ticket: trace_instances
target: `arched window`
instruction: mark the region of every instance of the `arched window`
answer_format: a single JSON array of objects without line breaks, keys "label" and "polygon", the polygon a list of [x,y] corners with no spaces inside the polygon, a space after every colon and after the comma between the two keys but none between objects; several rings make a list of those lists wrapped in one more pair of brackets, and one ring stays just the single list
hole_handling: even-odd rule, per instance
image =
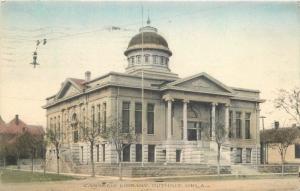
[{"label": "arched window", "polygon": [[79,138],[78,129],[78,122],[76,113],[75,112],[72,116],[71,124],[73,132],[73,139],[74,143],[77,143]]},{"label": "arched window", "polygon": [[160,64],[163,65],[164,63],[164,57],[162,56],[160,56]]},{"label": "arched window", "polygon": [[141,64],[141,56],[139,55],[136,56],[137,62],[137,64]]},{"label": "arched window", "polygon": [[155,55],[153,55],[153,64],[157,64],[157,56]]},{"label": "arched window", "polygon": [[145,63],[147,63],[148,65],[149,61],[150,55],[145,55]]}]

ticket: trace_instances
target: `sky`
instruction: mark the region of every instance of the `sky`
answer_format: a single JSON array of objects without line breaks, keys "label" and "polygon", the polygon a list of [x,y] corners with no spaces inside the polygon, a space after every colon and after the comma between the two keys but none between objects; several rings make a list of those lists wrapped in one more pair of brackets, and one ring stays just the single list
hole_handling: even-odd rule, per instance
[{"label": "sky", "polygon": [[[276,91],[281,88],[290,89],[300,85],[300,5],[293,2],[146,2],[84,2],[42,1],[20,2],[2,1],[0,7],[0,114],[4,120],[8,122],[17,114],[28,124],[46,125],[46,112],[42,107],[46,103],[45,98],[56,94],[59,90],[61,84],[67,77],[84,78],[84,72],[88,70],[92,72],[92,78],[105,74],[111,71],[124,72],[127,64],[126,58],[123,53],[131,39],[149,16],[151,20],[151,25],[157,28],[159,33],[166,38],[173,55],[170,59],[170,69],[181,77],[185,77],[201,72],[205,72],[229,86],[260,90],[262,99],[267,101],[261,105],[261,114],[266,117],[265,124],[266,128],[270,128],[275,119],[285,126],[293,123],[288,115],[274,108],[272,101],[276,96]],[[47,38],[47,44],[38,46],[38,61],[40,65],[34,68],[30,65],[36,45],[36,40]],[[121,30],[108,30],[113,26],[119,26]]]}]

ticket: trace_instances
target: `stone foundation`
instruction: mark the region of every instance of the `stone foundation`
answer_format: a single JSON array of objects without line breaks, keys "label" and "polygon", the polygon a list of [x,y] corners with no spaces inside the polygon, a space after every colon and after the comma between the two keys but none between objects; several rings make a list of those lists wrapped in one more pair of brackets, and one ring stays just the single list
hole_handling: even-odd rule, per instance
[{"label": "stone foundation", "polygon": [[[123,164],[122,173],[123,177],[149,177],[172,176],[180,176],[203,175],[217,175],[217,166],[195,165],[182,165],[176,164],[160,165],[156,165],[150,166],[152,165],[138,166],[132,166],[135,164]],[[113,176],[118,176],[119,170],[117,165],[104,165],[96,165],[95,168],[96,175]],[[91,171],[91,167],[88,165],[82,165],[75,167],[74,172],[79,173],[89,174]],[[230,174],[231,170],[230,166],[221,166],[221,174]]]}]

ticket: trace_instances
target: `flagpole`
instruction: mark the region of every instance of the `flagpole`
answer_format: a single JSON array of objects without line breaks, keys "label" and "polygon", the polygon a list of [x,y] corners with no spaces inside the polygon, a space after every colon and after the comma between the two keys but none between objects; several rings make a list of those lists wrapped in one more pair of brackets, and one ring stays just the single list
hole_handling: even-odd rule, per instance
[{"label": "flagpole", "polygon": [[145,113],[144,108],[145,110],[144,101],[144,74],[143,70],[144,58],[144,49],[143,44],[144,46],[143,31],[143,16],[144,18],[143,9],[143,4],[142,7],[142,28],[141,32],[142,38],[142,48],[141,65],[142,65],[141,70],[141,84],[142,90],[141,95],[142,93],[141,97],[142,105],[142,129],[141,134],[142,132],[141,136],[142,148],[142,166],[144,166],[144,111]]}]

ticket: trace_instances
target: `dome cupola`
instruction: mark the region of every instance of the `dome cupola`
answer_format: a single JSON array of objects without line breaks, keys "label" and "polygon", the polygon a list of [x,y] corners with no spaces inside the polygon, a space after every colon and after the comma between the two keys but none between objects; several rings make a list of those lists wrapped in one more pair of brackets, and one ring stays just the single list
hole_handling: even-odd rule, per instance
[{"label": "dome cupola", "polygon": [[171,50],[170,50],[167,42],[164,37],[159,34],[156,28],[150,26],[150,21],[148,17],[147,26],[140,28],[139,33],[132,37],[129,43],[127,48],[124,53],[125,57],[127,55],[128,65],[125,71],[130,74],[139,74],[142,70],[144,73],[150,72],[153,77],[154,73],[173,78],[176,77],[177,79],[177,74],[171,73],[169,67],[169,59],[172,54]]}]

